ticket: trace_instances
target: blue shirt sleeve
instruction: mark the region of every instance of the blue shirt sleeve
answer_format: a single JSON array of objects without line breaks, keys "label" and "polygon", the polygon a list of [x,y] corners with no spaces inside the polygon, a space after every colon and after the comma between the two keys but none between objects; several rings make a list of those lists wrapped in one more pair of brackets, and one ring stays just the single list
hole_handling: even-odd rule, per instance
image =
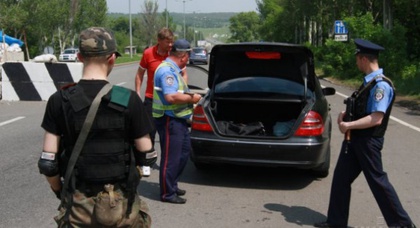
[{"label": "blue shirt sleeve", "polygon": [[162,88],[162,91],[164,95],[176,93],[178,89],[178,83],[177,79],[176,74],[173,73],[171,68],[169,67],[164,67],[160,69],[159,70],[159,75],[158,79],[159,81],[157,85]]},{"label": "blue shirt sleeve", "polygon": [[161,84],[162,82],[162,87],[163,93],[164,95],[177,93],[178,85],[177,78],[175,75],[171,74],[167,74],[163,76],[162,79]]},{"label": "blue shirt sleeve", "polygon": [[371,89],[370,93],[370,97],[368,101],[368,104],[367,111],[371,113],[375,112],[379,112],[386,113],[386,111],[390,104],[392,100],[393,94],[394,93],[392,88],[391,87],[387,82],[383,81],[378,81],[376,85]]}]

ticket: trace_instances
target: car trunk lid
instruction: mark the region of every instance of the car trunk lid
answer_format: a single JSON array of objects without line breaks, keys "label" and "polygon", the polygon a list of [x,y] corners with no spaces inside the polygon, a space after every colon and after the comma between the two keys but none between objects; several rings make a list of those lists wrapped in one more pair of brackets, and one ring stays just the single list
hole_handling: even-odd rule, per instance
[{"label": "car trunk lid", "polygon": [[306,97],[307,89],[313,89],[314,85],[311,79],[314,75],[313,54],[308,48],[299,45],[276,43],[262,43],[219,44],[213,47],[210,57],[211,59],[209,67],[208,87],[213,90],[216,85],[222,82],[236,78],[245,77],[277,77],[293,81],[305,85],[303,97]]},{"label": "car trunk lid", "polygon": [[[247,124],[254,126],[260,123],[265,127],[264,132],[253,135],[239,135],[240,137],[279,138],[286,138],[291,136],[305,119],[305,115],[309,112],[314,102],[313,90],[315,86],[314,77],[315,77],[312,52],[307,48],[302,46],[286,44],[256,43],[243,43],[239,44],[227,44],[217,45],[212,49],[209,70],[208,87],[211,88],[209,94],[210,98],[207,112],[211,117],[212,126],[220,135],[235,135],[230,131],[224,130],[228,123],[246,127]],[[245,80],[253,80],[257,78],[270,82],[270,78],[297,85],[296,96],[279,97],[278,93],[270,97],[270,93],[241,93],[223,94],[218,87],[224,86],[229,81],[240,79]],[[271,89],[281,90],[277,86]]]}]

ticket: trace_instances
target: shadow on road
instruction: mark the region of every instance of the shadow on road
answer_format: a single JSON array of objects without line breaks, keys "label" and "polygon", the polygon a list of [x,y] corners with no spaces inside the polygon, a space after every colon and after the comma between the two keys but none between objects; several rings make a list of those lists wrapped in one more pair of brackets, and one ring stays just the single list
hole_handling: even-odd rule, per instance
[{"label": "shadow on road", "polygon": [[306,207],[302,206],[290,206],[279,204],[269,203],[271,204],[265,204],[264,207],[269,210],[275,212],[280,212],[281,214],[287,222],[295,224],[301,226],[305,225],[310,226],[314,225],[314,221],[320,221],[318,222],[324,221],[326,220],[326,216],[318,212]]},{"label": "shadow on road", "polygon": [[181,178],[182,182],[199,185],[218,186],[236,188],[259,189],[295,190],[304,188],[318,178],[311,175],[308,171],[288,168],[267,168],[243,166],[226,165],[212,166],[202,170],[196,169],[194,165],[190,162],[185,169]]},{"label": "shadow on road", "polygon": [[[196,185],[213,186],[218,186],[234,188],[249,189],[264,189],[287,190],[297,190],[305,188],[314,181],[319,180],[307,171],[298,169],[286,168],[268,168],[226,165],[212,166],[209,169],[201,170],[196,169],[194,165],[189,161],[181,177],[180,183],[187,183]],[[138,190],[141,196],[153,200],[159,201],[159,187],[158,180],[153,180],[149,178],[143,178],[138,186]],[[159,172],[159,168],[157,164],[153,168],[155,172]]]},{"label": "shadow on road", "polygon": [[[284,217],[285,221],[301,226],[313,226],[314,222],[319,222],[326,221],[327,217],[324,215],[318,212],[304,206],[290,206],[279,204],[271,203],[263,205],[265,208],[273,212],[280,212],[283,217]],[[348,228],[353,228],[349,226],[348,226]]]}]

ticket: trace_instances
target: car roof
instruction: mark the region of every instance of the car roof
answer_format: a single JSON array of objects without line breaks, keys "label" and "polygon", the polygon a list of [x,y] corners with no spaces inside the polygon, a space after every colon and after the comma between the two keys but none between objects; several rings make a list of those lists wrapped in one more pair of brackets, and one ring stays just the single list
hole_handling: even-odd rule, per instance
[{"label": "car roof", "polygon": [[248,43],[218,44],[213,47],[211,53],[209,68],[208,87],[213,89],[216,84],[229,80],[237,78],[253,76],[270,77],[277,77],[293,81],[304,84],[309,81],[312,85],[315,74],[313,59],[313,55],[310,49],[304,46],[300,45],[284,43],[254,42]]}]

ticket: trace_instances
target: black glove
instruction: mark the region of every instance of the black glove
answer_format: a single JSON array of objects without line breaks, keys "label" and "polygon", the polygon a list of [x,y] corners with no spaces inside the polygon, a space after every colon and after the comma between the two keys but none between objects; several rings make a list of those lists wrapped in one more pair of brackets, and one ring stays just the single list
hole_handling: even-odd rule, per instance
[{"label": "black glove", "polygon": [[156,163],[157,159],[157,152],[153,147],[151,150],[143,152],[139,151],[135,151],[134,154],[135,152],[136,165],[141,166],[152,166]]}]

